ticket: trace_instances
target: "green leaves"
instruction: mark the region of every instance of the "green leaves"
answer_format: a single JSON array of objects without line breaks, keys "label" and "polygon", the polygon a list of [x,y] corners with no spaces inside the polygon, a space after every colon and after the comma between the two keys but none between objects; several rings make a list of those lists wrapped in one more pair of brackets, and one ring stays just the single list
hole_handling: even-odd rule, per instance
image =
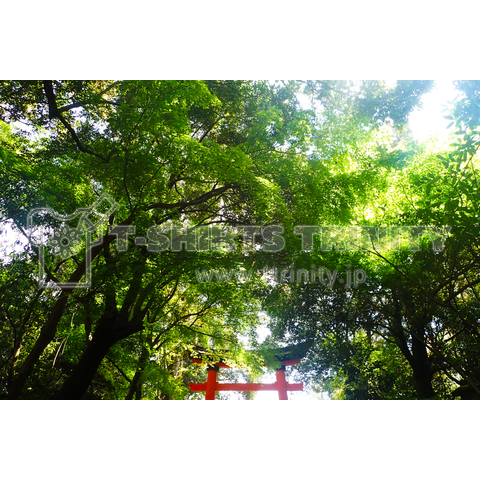
[{"label": "green leaves", "polygon": [[[92,251],[92,285],[87,289],[37,293],[35,289],[38,261],[34,249],[16,257],[0,274],[0,319],[5,323],[0,374],[4,391],[16,398],[48,398],[66,385],[86,384],[84,395],[93,398],[189,398],[188,382],[206,376],[204,371],[194,368],[185,353],[200,347],[260,375],[263,359],[262,347],[249,354],[242,342],[257,328],[265,311],[272,316],[270,343],[316,340],[303,374],[314,378],[343,398],[412,398],[418,383],[418,358],[423,358],[416,335],[427,340],[429,349],[420,370],[435,369],[451,376],[461,374],[444,366],[464,354],[473,359],[475,334],[469,333],[444,345],[441,339],[453,332],[461,310],[467,318],[476,312],[478,215],[477,152],[480,141],[475,125],[476,85],[464,84],[465,97],[451,116],[459,137],[450,150],[432,152],[412,142],[402,129],[409,114],[432,84],[407,80],[391,86],[380,82],[314,81],[80,81],[4,82],[0,84],[1,115],[10,123],[19,119],[29,125],[29,134],[0,122],[0,166],[3,218],[23,225],[28,210],[47,205],[62,215],[93,204],[102,192],[110,193],[119,207],[94,233],[101,246]],[[432,239],[420,237],[418,250],[364,251],[301,252],[300,238],[293,233],[295,225],[430,225],[437,226],[452,225],[444,250],[432,251]],[[188,241],[186,249],[152,249],[151,227],[169,229],[173,224],[187,227],[216,225],[215,236],[223,234],[222,226],[281,225],[286,247],[277,252],[219,249],[196,251]],[[296,268],[311,272],[312,264],[336,272],[334,284],[284,283],[262,277],[263,268]],[[45,265],[53,279],[82,278],[85,252],[63,249],[63,258],[47,247]],[[123,243],[107,235],[107,224],[135,226]],[[348,289],[339,280],[358,268],[366,273],[365,283]],[[57,224],[45,222],[54,240]],[[448,393],[448,382],[442,377],[439,381]],[[232,240],[240,247],[243,240],[238,236]],[[97,365],[86,369],[93,357]],[[183,239],[179,226],[177,244]],[[200,282],[196,271],[205,272]],[[250,273],[242,278],[231,273]]]}]

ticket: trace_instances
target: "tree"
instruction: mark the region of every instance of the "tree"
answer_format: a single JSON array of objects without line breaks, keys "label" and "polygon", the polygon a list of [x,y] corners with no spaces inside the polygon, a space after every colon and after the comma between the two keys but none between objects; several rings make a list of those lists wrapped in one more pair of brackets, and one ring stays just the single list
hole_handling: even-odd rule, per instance
[{"label": "tree", "polygon": [[[324,285],[296,284],[275,287],[276,293],[269,292],[267,304],[273,319],[273,332],[276,339],[312,337],[317,341],[304,368],[305,379],[314,378],[322,385],[333,385],[337,396],[344,398],[452,398],[459,394],[464,398],[478,398],[480,383],[477,359],[479,330],[478,307],[478,209],[477,178],[479,137],[474,119],[478,118],[476,107],[475,84],[467,83],[462,85],[465,94],[453,109],[452,121],[456,122],[458,139],[449,151],[432,150],[411,143],[391,153],[388,163],[377,155],[377,174],[373,179],[370,198],[365,197],[349,220],[350,233],[355,226],[373,235],[356,244],[355,237],[341,238],[337,246],[348,244],[356,251],[323,252],[317,243],[316,261],[331,270],[363,269],[366,281],[356,288],[347,289],[339,285],[332,289]],[[389,240],[386,225],[396,228],[397,237]]]},{"label": "tree", "polygon": [[[4,183],[15,186],[4,204],[4,216],[15,221],[18,228],[24,230],[26,213],[44,201],[58,212],[70,212],[94,200],[104,190],[112,193],[120,206],[108,223],[119,226],[135,225],[136,232],[154,244],[155,234],[149,227],[175,226],[176,221],[193,226],[206,226],[213,222],[231,225],[264,222],[282,213],[281,199],[273,180],[274,163],[280,156],[294,162],[296,153],[285,143],[297,115],[294,97],[260,82],[56,82],[6,82],[3,87],[4,113],[8,120],[29,121],[36,134],[35,144],[29,143],[30,157],[20,151],[9,150],[9,164],[4,160]],[[38,384],[28,386],[34,396],[44,397],[53,389],[56,398],[79,398],[86,392],[103,360],[114,345],[122,340],[141,333],[151,338],[141,340],[138,369],[143,370],[142,359],[150,358],[144,347],[155,348],[165,344],[167,332],[181,328],[179,343],[183,351],[205,336],[232,342],[229,324],[241,330],[256,317],[241,312],[252,313],[249,300],[230,306],[225,303],[241,294],[241,287],[228,294],[229,286],[204,285],[200,288],[193,281],[195,269],[209,267],[220,262],[233,266],[236,259],[219,251],[195,255],[187,251],[168,251],[156,256],[150,245],[136,245],[131,239],[127,250],[103,222],[97,244],[91,248],[92,266],[95,287],[85,293],[70,287],[52,295],[44,292],[45,304],[37,320],[36,331],[30,331],[31,344],[24,344],[8,385],[8,398],[17,398],[23,395],[25,384],[34,380],[45,380],[41,369],[51,354],[65,353],[65,339],[78,330],[72,320],[82,306],[84,336],[76,335],[71,362],[60,369],[60,379],[45,369],[47,388],[39,391]],[[44,260],[49,279],[78,283],[85,274],[86,264],[81,253],[59,260],[50,250]],[[28,198],[18,195],[18,186],[29,181]],[[32,248],[25,263],[33,265],[38,253]],[[25,165],[10,175],[11,163]],[[9,300],[5,299],[5,313],[12,311]],[[153,332],[144,332],[150,323],[155,325]],[[51,228],[58,227],[52,219],[47,219]],[[265,197],[277,200],[267,204]],[[267,131],[274,124],[276,133]],[[189,302],[180,300],[188,294]],[[56,342],[60,350],[51,349]]]},{"label": "tree", "polygon": [[[36,243],[26,245],[22,253],[9,259],[2,269],[0,291],[0,314],[2,321],[2,396],[9,398],[188,398],[187,384],[192,375],[201,375],[190,368],[187,352],[199,345],[211,351],[227,350],[231,361],[252,368],[261,364],[261,358],[246,358],[240,337],[256,329],[261,307],[257,293],[265,286],[260,274],[265,268],[291,265],[298,239],[293,226],[325,220],[345,222],[355,216],[353,206],[363,203],[371,184],[381,180],[370,168],[363,149],[375,143],[379,125],[391,120],[400,127],[409,109],[416,105],[429,83],[410,83],[392,90],[374,82],[358,84],[343,82],[153,81],[8,81],[0,83],[0,113],[3,119],[0,168],[3,188],[1,218],[28,237],[27,216],[33,208],[50,207],[38,220],[48,241],[43,252]],[[115,210],[94,218],[93,245],[80,238],[76,249],[62,248],[62,232],[73,233],[77,220],[62,221],[51,212],[70,214],[98,202],[106,192],[115,200]],[[252,271],[248,280],[228,278],[199,282],[198,272],[214,271]],[[37,290],[39,260],[49,282],[69,284],[56,290]],[[273,233],[260,227],[282,225],[287,248],[272,248]],[[299,95],[309,95],[318,111],[301,109]],[[77,288],[90,268],[92,281],[88,289]],[[351,155],[355,155],[362,168],[351,169]]]}]

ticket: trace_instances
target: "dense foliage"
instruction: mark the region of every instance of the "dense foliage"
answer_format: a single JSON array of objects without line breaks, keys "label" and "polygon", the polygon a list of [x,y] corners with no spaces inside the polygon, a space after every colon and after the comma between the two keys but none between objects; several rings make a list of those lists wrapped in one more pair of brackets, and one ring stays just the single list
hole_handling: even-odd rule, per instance
[{"label": "dense foliage", "polygon": [[[0,222],[5,234],[2,246],[0,278],[0,397],[15,399],[191,399],[203,397],[188,390],[189,381],[204,381],[206,368],[192,365],[191,354],[202,350],[244,369],[242,378],[258,379],[270,347],[311,340],[312,346],[297,373],[313,390],[328,391],[333,398],[385,399],[398,398],[475,398],[480,395],[479,346],[478,195],[477,180],[480,111],[479,82],[458,82],[459,97],[450,114],[458,138],[450,147],[415,142],[408,133],[408,115],[434,83],[426,81],[399,81],[392,87],[383,82],[307,81],[5,81],[0,83]],[[302,226],[317,226],[310,244],[302,243]],[[271,334],[262,343],[258,337],[258,327],[269,326]],[[358,243],[353,227],[370,234]],[[7,232],[16,232],[19,243],[8,240]],[[318,282],[320,268],[329,275]]]}]

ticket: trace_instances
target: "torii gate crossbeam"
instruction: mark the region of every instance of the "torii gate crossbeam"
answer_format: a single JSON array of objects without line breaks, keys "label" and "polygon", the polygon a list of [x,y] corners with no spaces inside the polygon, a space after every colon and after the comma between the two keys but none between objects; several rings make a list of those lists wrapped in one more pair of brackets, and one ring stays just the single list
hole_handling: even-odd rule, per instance
[{"label": "torii gate crossbeam", "polygon": [[[277,391],[279,396],[279,400],[288,400],[288,391],[303,391],[303,383],[290,384],[286,381],[285,370],[286,366],[296,365],[300,363],[300,359],[289,359],[281,361],[282,367],[276,370],[276,383],[271,384],[255,383],[238,384],[234,383],[221,383],[217,382],[217,375],[220,368],[232,368],[222,362],[220,362],[209,368],[208,373],[207,382],[200,384],[190,383],[190,389],[197,392],[202,391],[206,391],[205,400],[215,400],[215,395],[217,391]],[[195,363],[202,363],[202,359],[191,359]]]}]

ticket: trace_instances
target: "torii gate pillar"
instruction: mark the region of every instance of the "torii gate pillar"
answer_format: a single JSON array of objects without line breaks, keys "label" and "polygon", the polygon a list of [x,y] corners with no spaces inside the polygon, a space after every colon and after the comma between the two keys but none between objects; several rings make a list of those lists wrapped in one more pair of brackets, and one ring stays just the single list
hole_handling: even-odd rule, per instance
[{"label": "torii gate pillar", "polygon": [[[282,365],[282,368],[276,370],[277,385],[278,389],[279,400],[288,400],[287,387],[288,383],[287,385],[285,374],[285,367],[286,366]],[[302,386],[302,390],[303,388],[303,384],[301,384]]]},{"label": "torii gate pillar", "polygon": [[206,387],[206,391],[205,400],[215,400],[216,387],[217,383],[217,375],[219,370],[219,366],[215,366],[208,369],[208,375]]}]

